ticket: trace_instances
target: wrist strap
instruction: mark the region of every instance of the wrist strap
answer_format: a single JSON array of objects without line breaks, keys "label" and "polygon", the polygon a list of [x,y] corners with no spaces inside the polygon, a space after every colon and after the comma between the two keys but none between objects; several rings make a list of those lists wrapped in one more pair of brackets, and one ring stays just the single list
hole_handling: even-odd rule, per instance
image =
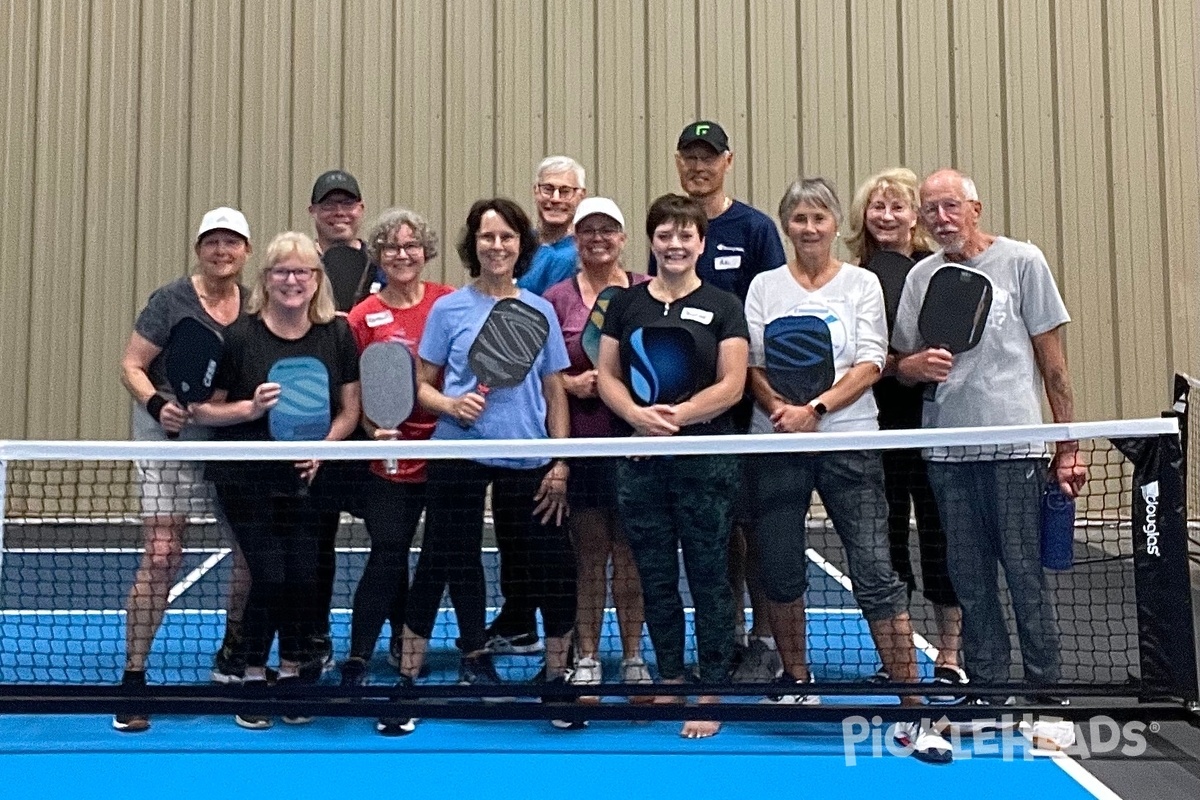
[{"label": "wrist strap", "polygon": [[147,411],[153,418],[157,422],[161,423],[160,417],[163,409],[168,401],[161,393],[156,393],[147,400],[145,407]]}]

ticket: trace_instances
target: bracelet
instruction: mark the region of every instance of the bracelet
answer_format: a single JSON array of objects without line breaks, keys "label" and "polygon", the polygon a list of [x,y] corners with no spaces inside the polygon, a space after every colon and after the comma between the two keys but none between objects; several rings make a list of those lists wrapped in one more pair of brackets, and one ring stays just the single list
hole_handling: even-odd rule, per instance
[{"label": "bracelet", "polygon": [[161,413],[168,401],[161,393],[156,393],[147,400],[145,407],[147,411],[155,421],[161,423]]}]

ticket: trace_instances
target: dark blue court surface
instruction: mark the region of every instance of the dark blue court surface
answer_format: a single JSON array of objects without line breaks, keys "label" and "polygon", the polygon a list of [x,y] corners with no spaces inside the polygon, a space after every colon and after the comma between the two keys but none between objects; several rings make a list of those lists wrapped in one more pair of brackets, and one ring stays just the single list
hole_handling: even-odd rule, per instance
[{"label": "dark blue court surface", "polygon": [[[863,742],[846,745],[842,724],[729,723],[712,740],[690,741],[678,737],[679,723],[594,722],[587,731],[560,732],[544,722],[493,722],[423,721],[411,736],[391,740],[375,734],[372,719],[320,718],[309,724],[246,732],[229,717],[154,717],[152,730],[141,734],[117,734],[103,716],[0,716],[0,798],[111,797],[206,798],[269,794],[292,800],[310,797],[482,797],[729,798],[775,792],[878,799],[900,793],[1078,798],[1114,796],[1069,759],[1033,756],[1022,737],[961,743],[954,765],[941,768],[889,753],[890,737],[882,727],[861,727]],[[130,550],[98,552],[18,550],[5,553],[0,579],[0,682],[117,682],[123,666],[123,602],[139,556]],[[165,624],[155,643],[149,675],[152,682],[203,682],[220,638],[228,558],[219,550],[188,552]],[[867,630],[838,571],[815,556],[811,571],[809,639],[815,674],[829,680],[868,676],[877,666]],[[366,554],[341,553],[332,632],[340,652],[346,646],[350,595]],[[453,614],[443,613],[436,634],[443,644],[430,653],[435,682],[454,679]],[[500,672],[511,680],[529,679],[541,664],[537,658],[499,658]],[[389,683],[395,678],[381,650],[371,667],[374,682]],[[495,554],[486,554],[490,585],[496,584]],[[606,674],[616,674],[615,656],[605,659]],[[610,618],[604,641],[616,642]]]}]

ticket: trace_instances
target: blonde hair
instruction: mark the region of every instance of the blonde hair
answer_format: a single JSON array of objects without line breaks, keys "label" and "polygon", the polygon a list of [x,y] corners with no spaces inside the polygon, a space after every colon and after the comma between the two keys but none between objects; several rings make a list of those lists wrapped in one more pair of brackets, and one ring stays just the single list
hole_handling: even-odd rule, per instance
[{"label": "blonde hair", "polygon": [[879,191],[896,196],[908,204],[914,212],[917,220],[912,232],[912,244],[915,251],[934,251],[938,247],[922,224],[919,212],[920,207],[917,178],[914,172],[904,167],[897,167],[884,170],[869,177],[857,190],[850,207],[848,223],[849,231],[844,243],[861,265],[866,263],[880,247],[865,226],[865,212],[872,196]]},{"label": "blonde hair", "polygon": [[315,324],[325,324],[331,322],[336,316],[332,287],[323,267],[319,250],[313,239],[302,232],[288,231],[276,235],[267,246],[264,262],[247,303],[246,311],[250,314],[260,314],[267,305],[267,283],[270,270],[286,258],[295,255],[314,269],[319,277],[316,292],[309,303],[308,312],[309,321]]}]

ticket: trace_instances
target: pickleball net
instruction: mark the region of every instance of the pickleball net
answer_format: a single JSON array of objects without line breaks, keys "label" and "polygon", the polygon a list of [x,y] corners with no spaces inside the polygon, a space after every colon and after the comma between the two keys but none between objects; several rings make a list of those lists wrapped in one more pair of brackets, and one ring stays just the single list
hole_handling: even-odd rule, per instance
[{"label": "pickleball net", "polygon": [[[238,681],[248,660],[237,636],[226,636],[238,538],[230,535],[230,517],[243,526],[243,544],[259,560],[253,573],[279,579],[272,613],[286,617],[285,641],[273,641],[265,663],[273,670],[280,666],[280,643],[298,664],[304,681],[255,701],[273,709],[301,707],[310,714],[379,716],[398,703],[420,712],[413,716],[524,718],[561,714],[533,701],[545,695],[546,627],[567,612],[598,625],[592,654],[598,682],[554,688],[561,700],[601,696],[606,702],[585,706],[591,719],[674,717],[691,713],[695,706],[623,702],[652,695],[722,694],[724,703],[704,714],[733,719],[814,719],[891,706],[896,692],[947,700],[1016,695],[1032,705],[1049,697],[1115,706],[1162,703],[1182,710],[1198,699],[1184,500],[1185,473],[1176,418],[941,431],[499,442],[210,443],[0,442],[0,466],[4,469],[4,528],[0,529],[0,705],[8,712],[116,711],[134,704],[153,713],[225,713],[242,702]],[[396,688],[402,610],[389,592],[369,596],[379,630],[367,654],[362,685],[340,685],[352,646],[355,598],[368,559],[390,548],[396,541],[374,537],[360,518],[389,477],[371,473],[370,459],[399,458],[402,473],[415,459],[430,461],[430,480],[422,487],[426,504],[460,500],[470,484],[505,474],[478,469],[479,461],[554,458],[575,466],[570,494],[580,518],[589,493],[610,500],[621,493],[658,505],[698,503],[679,517],[726,513],[750,534],[752,571],[757,529],[773,513],[795,501],[780,479],[793,480],[805,470],[822,472],[825,491],[835,493],[844,477],[831,465],[848,456],[863,464],[899,452],[949,453],[964,460],[990,462],[1015,450],[1050,453],[1054,441],[1076,439],[1090,474],[1076,505],[1068,541],[1047,553],[1043,563],[1021,566],[1043,581],[1056,631],[1058,676],[1039,681],[1025,669],[1023,651],[1031,643],[999,569],[996,599],[1006,628],[988,652],[1007,652],[1003,677],[949,687],[930,684],[946,643],[923,571],[916,520],[909,517],[909,557],[916,591],[903,593],[921,683],[904,688],[884,671],[870,628],[888,603],[854,585],[869,569],[851,562],[821,497],[816,497],[794,534],[804,533],[807,661],[814,683],[803,692],[823,705],[784,706],[763,699],[801,691],[712,677],[713,628],[728,651],[730,674],[753,679],[753,670],[737,671],[747,657],[765,658],[755,639],[741,639],[738,625],[696,619],[712,606],[712,584],[689,586],[687,566],[700,575],[715,565],[686,561],[671,544],[648,542],[643,529],[635,558],[643,582],[658,581],[644,614],[660,621],[674,612],[661,606],[663,576],[675,577],[686,636],[684,684],[645,683],[660,677],[655,648],[647,633],[621,636],[616,598],[628,586],[601,588],[602,608],[562,597],[580,577],[569,528],[496,529],[542,487],[540,471],[520,480],[498,480],[486,497],[481,523],[459,507],[450,517],[479,533],[458,531],[459,548],[439,551],[442,559],[476,559],[484,572],[485,644],[502,685],[461,685],[461,629],[449,595],[437,601],[425,661],[412,687]],[[127,664],[127,620],[150,620],[145,594],[157,594],[166,603],[145,660],[146,689],[121,685]],[[692,468],[721,458],[736,464],[742,487],[695,493],[696,483],[713,473]],[[974,512],[939,509],[943,528],[958,527],[960,542],[990,547],[986,521],[954,515]],[[842,504],[854,510],[852,525],[886,527],[886,510],[868,493]],[[1015,516],[1037,527],[1042,514],[1039,498],[1001,486],[995,497],[1020,504]],[[426,545],[428,511],[401,556],[411,578]],[[860,557],[885,571],[904,555],[891,546]],[[320,459],[317,481],[303,486],[294,465]],[[149,588],[143,579],[140,606],[130,601],[136,575],[167,576]],[[182,530],[182,549],[174,554],[161,528],[176,522]],[[742,609],[748,631],[754,625],[751,599],[734,596],[728,610]],[[245,532],[267,509],[278,529]],[[972,494],[953,470],[943,490]],[[142,555],[147,535],[156,535],[157,562]],[[776,595],[797,583],[772,570]],[[220,477],[223,489],[213,492],[204,475]],[[387,495],[399,517],[404,499]],[[778,547],[764,557],[788,563]],[[623,531],[619,508],[608,509]]]}]

